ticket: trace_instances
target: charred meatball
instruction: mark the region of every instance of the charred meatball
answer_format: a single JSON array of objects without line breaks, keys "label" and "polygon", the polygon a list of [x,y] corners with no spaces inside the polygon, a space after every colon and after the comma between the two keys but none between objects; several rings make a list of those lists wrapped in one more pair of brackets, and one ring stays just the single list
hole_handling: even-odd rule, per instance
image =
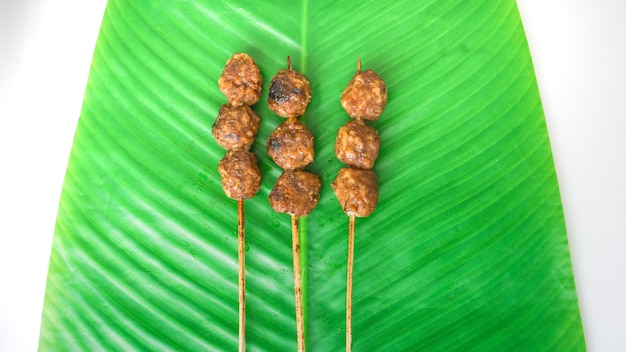
[{"label": "charred meatball", "polygon": [[344,164],[358,168],[365,169],[371,169],[374,165],[379,153],[380,143],[380,136],[374,128],[367,126],[363,121],[358,120],[351,121],[339,129],[335,145],[335,153],[338,159]]},{"label": "charred meatball", "polygon": [[215,139],[220,146],[225,149],[243,149],[248,150],[254,142],[256,134],[260,125],[260,119],[256,113],[247,105],[239,106],[238,107],[227,104],[221,107],[218,115],[212,128],[212,133]]},{"label": "charred meatball", "polygon": [[368,120],[372,121],[377,119],[380,115],[385,107],[388,99],[386,86],[383,80],[372,70],[368,70],[363,72],[358,71],[346,87],[341,97],[341,104],[345,110],[352,118]]},{"label": "charred meatball", "polygon": [[260,98],[263,85],[263,81],[262,76],[258,67],[252,58],[246,54],[242,53],[235,53],[228,61],[218,81],[219,89],[227,98],[231,105],[236,106],[246,105],[250,106],[256,104]]},{"label": "charred meatball", "polygon": [[251,198],[259,191],[261,183],[261,175],[256,156],[252,153],[244,150],[229,150],[225,156],[218,164],[218,171],[221,177],[223,190],[228,197],[237,200]]},{"label": "charred meatball", "polygon": [[285,213],[298,216],[305,216],[309,214],[317,204],[320,196],[321,181],[319,176],[302,170],[286,170],[279,178],[269,197],[270,204],[276,212]]},{"label": "charred meatball", "polygon": [[293,118],[303,116],[306,109],[311,98],[311,88],[310,83],[304,75],[294,70],[288,69],[284,70],[280,70],[273,78],[270,84],[268,99],[269,108],[278,115],[287,118]]},{"label": "charred meatball", "polygon": [[314,160],[314,147],[313,136],[306,126],[296,119],[284,121],[269,137],[267,144],[267,150],[269,155],[277,165],[286,170],[291,170],[303,168]]},{"label": "charred meatball", "polygon": [[375,210],[379,197],[377,177],[374,171],[368,170],[349,168],[344,168],[339,171],[337,178],[333,181],[331,185],[338,200],[344,212],[349,216],[364,217],[368,216]]}]

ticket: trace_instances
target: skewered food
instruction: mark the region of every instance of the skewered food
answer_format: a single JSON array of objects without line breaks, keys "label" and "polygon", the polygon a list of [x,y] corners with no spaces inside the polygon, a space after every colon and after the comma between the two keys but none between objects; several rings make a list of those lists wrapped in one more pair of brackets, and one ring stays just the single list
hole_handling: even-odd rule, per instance
[{"label": "skewered food", "polygon": [[255,136],[259,128],[260,120],[258,116],[250,107],[260,100],[263,81],[260,71],[253,59],[246,54],[236,52],[228,61],[218,81],[219,89],[228,98],[228,103],[222,106],[212,128],[212,134],[219,145],[228,151],[218,164],[218,173],[220,174],[222,187],[228,197],[237,200],[238,214],[238,262],[239,336],[239,352],[245,352],[245,238],[244,199],[251,198],[260,190],[261,176],[256,156],[248,151],[254,142]]},{"label": "skewered food", "polygon": [[311,88],[310,83],[304,75],[290,68],[289,62],[289,68],[281,70],[274,76],[270,83],[268,98],[268,104],[270,109],[280,116],[287,118],[299,117],[303,115],[311,99]]},{"label": "skewered food", "polygon": [[305,216],[309,214],[317,204],[320,195],[321,181],[319,176],[302,170],[286,170],[279,178],[269,197],[269,201],[272,207],[276,212],[285,213],[298,216]]},{"label": "skewered food", "polygon": [[376,173],[371,170],[367,170],[352,168],[342,168],[339,172],[337,177],[331,185],[338,200],[344,212],[349,216],[364,217],[368,216],[375,210],[379,197],[377,179]]},{"label": "skewered food", "polygon": [[280,124],[277,128],[268,138],[267,147],[268,154],[277,165],[286,170],[293,170],[303,168],[312,162],[314,158],[314,145],[312,133],[297,119],[290,119]]},{"label": "skewered food", "polygon": [[373,167],[379,153],[380,137],[376,130],[366,125],[363,120],[376,120],[382,112],[388,100],[386,86],[383,80],[372,70],[361,72],[361,64],[359,59],[356,73],[344,90],[340,101],[345,110],[355,121],[350,121],[339,130],[335,145],[335,153],[338,159],[350,167],[340,171],[332,187],[344,211],[350,216],[362,217],[369,216],[376,207],[378,200],[378,187],[376,183],[376,176],[373,171],[365,172]]},{"label": "skewered food", "polygon": [[[275,163],[285,170],[279,179],[269,198],[271,204],[275,211],[298,216],[303,216],[309,213],[317,203],[321,186],[321,181],[317,175],[305,172],[301,170],[313,161],[314,155],[314,139],[312,134],[298,118],[303,115],[310,101],[311,95],[310,83],[304,75],[292,69],[290,58],[288,58],[288,68],[281,70],[272,78],[268,100],[269,108],[280,116],[288,118],[268,137],[267,148],[268,153]],[[302,199],[303,204],[286,205],[286,202],[296,202],[299,195]],[[286,171],[301,171],[289,173]],[[302,206],[305,202],[308,206]]]},{"label": "skewered food", "polygon": [[247,105],[237,106],[233,106],[229,104],[225,104],[219,109],[219,113],[212,127],[212,133],[217,143],[224,149],[240,149],[249,150],[254,141],[260,125],[260,119],[256,113]]},{"label": "skewered food", "polygon": [[263,79],[258,67],[252,58],[246,54],[242,53],[235,53],[228,61],[218,81],[219,89],[227,98],[231,105],[236,106],[246,105],[251,106],[257,103],[260,98],[263,85]]},{"label": "skewered food", "polygon": [[308,215],[317,204],[320,195],[321,181],[319,176],[302,170],[305,166],[312,162],[314,156],[313,135],[297,118],[303,116],[311,97],[311,88],[308,79],[302,74],[292,69],[290,57],[288,59],[288,69],[280,70],[272,79],[268,96],[268,104],[270,109],[280,116],[287,118],[268,138],[267,147],[268,153],[275,163],[285,170],[279,178],[269,197],[270,206],[277,212],[290,214],[292,227],[292,245],[296,315],[297,344],[299,352],[305,352],[302,288],[300,265],[300,252],[298,222],[298,217]]},{"label": "skewered food", "polygon": [[361,63],[359,58],[355,75],[344,90],[340,100],[343,108],[354,120],[349,122],[339,130],[335,145],[335,153],[338,159],[350,167],[341,169],[331,186],[344,212],[349,215],[346,305],[346,351],[350,352],[352,348],[352,289],[354,257],[354,238],[355,218],[369,216],[376,208],[379,197],[377,179],[375,172],[371,170],[379,154],[380,137],[377,131],[365,124],[364,120],[372,121],[378,119],[386,105],[388,99],[386,86],[383,80],[372,70],[361,72]]},{"label": "skewered food", "polygon": [[386,105],[388,98],[386,86],[384,82],[374,71],[370,70],[362,72],[359,69],[355,75],[344,90],[341,99],[341,104],[350,117],[357,119],[362,119],[371,121],[375,120],[379,117]]},{"label": "skewered food", "polygon": [[380,141],[380,137],[377,131],[360,120],[350,121],[345,125],[339,129],[335,145],[335,154],[340,161],[345,164],[353,167],[365,169],[371,169],[374,165],[379,153]]},{"label": "skewered food", "polygon": [[218,164],[218,171],[222,180],[222,187],[225,193],[229,198],[237,200],[251,198],[259,191],[261,183],[261,175],[256,156],[252,153],[248,151],[239,149],[229,150],[225,156]]}]

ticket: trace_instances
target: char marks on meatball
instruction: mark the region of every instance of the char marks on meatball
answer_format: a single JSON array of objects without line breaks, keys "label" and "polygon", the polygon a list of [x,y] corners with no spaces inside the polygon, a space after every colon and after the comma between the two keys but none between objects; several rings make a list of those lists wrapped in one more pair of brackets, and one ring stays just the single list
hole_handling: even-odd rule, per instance
[{"label": "char marks on meatball", "polygon": [[228,61],[218,81],[219,89],[227,98],[231,105],[236,106],[246,105],[251,106],[257,103],[260,98],[263,85],[263,81],[261,73],[258,67],[252,58],[246,54],[242,53],[235,53]]},{"label": "char marks on meatball", "polygon": [[380,143],[380,137],[377,131],[360,120],[354,120],[349,122],[338,130],[335,146],[335,153],[338,159],[343,163],[349,166],[364,169],[371,169],[374,165],[379,153]]},{"label": "char marks on meatball", "polygon": [[303,168],[314,160],[314,139],[312,133],[297,119],[284,121],[268,138],[267,147],[268,154],[277,165],[286,170],[291,170]]},{"label": "char marks on meatball", "polygon": [[285,213],[298,216],[306,216],[314,209],[318,202],[320,194],[321,180],[319,176],[302,170],[286,170],[278,179],[274,188],[269,195],[269,200],[270,204],[275,211],[281,213]]},{"label": "char marks on meatball", "polygon": [[379,196],[377,177],[374,171],[368,170],[349,168],[344,168],[339,171],[337,178],[333,181],[331,185],[336,196],[344,212],[349,216],[364,217],[369,216],[375,209],[378,202]]},{"label": "char marks on meatball", "polygon": [[212,133],[215,139],[220,146],[225,149],[242,149],[249,150],[254,142],[256,134],[260,125],[260,118],[248,105],[236,106],[225,104],[220,108],[219,113],[212,128]]},{"label": "char marks on meatball", "polygon": [[386,86],[383,80],[372,70],[362,71],[358,71],[346,87],[341,97],[341,104],[345,110],[352,118],[368,120],[372,121],[377,119],[380,115],[385,107],[388,99]]},{"label": "char marks on meatball", "polygon": [[222,187],[225,193],[229,198],[237,200],[251,198],[259,191],[261,183],[261,175],[256,156],[252,153],[244,150],[229,150],[224,157],[218,164],[218,173],[221,175]]},{"label": "char marks on meatball", "polygon": [[304,75],[294,70],[288,69],[282,69],[275,75],[270,83],[268,98],[268,104],[270,109],[278,115],[285,118],[293,118],[303,116],[311,98],[311,88],[310,83]]}]

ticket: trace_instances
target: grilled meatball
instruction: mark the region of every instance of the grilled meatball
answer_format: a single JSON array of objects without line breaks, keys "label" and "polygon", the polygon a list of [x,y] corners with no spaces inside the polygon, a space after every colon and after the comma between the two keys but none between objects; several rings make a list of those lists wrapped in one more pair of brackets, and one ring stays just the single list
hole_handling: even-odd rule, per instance
[{"label": "grilled meatball", "polygon": [[380,141],[380,137],[377,131],[373,128],[368,126],[361,120],[355,120],[349,122],[339,129],[335,145],[335,153],[338,159],[344,164],[358,168],[365,169],[371,169],[374,165],[379,153]]},{"label": "grilled meatball", "polygon": [[337,178],[333,181],[331,185],[338,200],[344,212],[349,216],[364,217],[368,216],[375,210],[379,197],[376,173],[371,170],[366,170],[350,168],[344,168],[339,171]]},{"label": "grilled meatball", "polygon": [[302,170],[286,170],[279,178],[274,188],[271,192],[269,198],[270,205],[277,212],[300,216],[305,216],[309,214],[317,204],[320,195],[321,181],[319,176]]},{"label": "grilled meatball", "polygon": [[267,144],[267,150],[269,155],[277,165],[286,170],[291,170],[303,168],[314,160],[314,147],[313,136],[306,126],[296,119],[284,121],[269,137]]},{"label": "grilled meatball", "polygon": [[227,62],[221,76],[218,81],[219,89],[227,98],[231,105],[236,106],[246,105],[251,106],[258,102],[260,98],[263,85],[263,80],[259,68],[251,57],[243,53],[236,53]]},{"label": "grilled meatball", "polygon": [[358,71],[348,84],[343,93],[341,99],[341,104],[345,110],[352,118],[368,120],[372,121],[377,119],[380,115],[385,107],[388,99],[386,86],[383,80],[372,70],[368,70],[363,72]]},{"label": "grilled meatball", "polygon": [[225,149],[243,149],[248,150],[254,142],[256,134],[260,125],[260,118],[249,106],[245,105],[237,107],[227,104],[220,108],[219,113],[212,128],[212,133],[218,144]]},{"label": "grilled meatball", "polygon": [[251,198],[259,191],[261,183],[261,175],[256,156],[252,153],[244,150],[229,150],[223,159],[218,163],[218,171],[221,177],[223,190],[228,197],[237,200]]},{"label": "grilled meatball", "polygon": [[273,78],[270,84],[268,99],[269,108],[278,115],[287,118],[295,118],[303,115],[311,98],[311,88],[310,83],[304,75],[294,70],[287,69],[285,70],[280,70]]}]

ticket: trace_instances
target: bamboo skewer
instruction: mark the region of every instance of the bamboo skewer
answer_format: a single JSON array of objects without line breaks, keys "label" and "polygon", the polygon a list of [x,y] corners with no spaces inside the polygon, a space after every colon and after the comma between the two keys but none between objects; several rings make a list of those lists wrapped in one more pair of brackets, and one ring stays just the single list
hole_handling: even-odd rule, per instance
[{"label": "bamboo skewer", "polygon": [[295,306],[296,308],[296,320],[297,338],[298,352],[305,352],[305,339],[303,310],[302,287],[302,283],[300,263],[300,255],[299,232],[298,215],[291,215],[292,231],[292,243],[293,259],[294,281]]},{"label": "bamboo skewer", "polygon": [[347,278],[346,301],[346,352],[350,352],[352,349],[352,295],[353,277],[354,255],[354,239],[355,217],[356,216],[352,215],[349,218],[348,254],[347,265]]},{"label": "bamboo skewer", "polygon": [[[354,254],[355,215],[350,215],[349,218],[348,241],[347,275],[346,302],[346,352],[352,352],[352,301]],[[361,60],[359,54],[357,62],[357,73],[361,72]],[[361,120],[358,116],[355,120]]]},{"label": "bamboo skewer", "polygon": [[[380,145],[380,136],[376,130],[369,126],[364,122],[378,119],[387,102],[387,90],[383,80],[372,70],[362,71],[361,59],[359,55],[355,74],[343,91],[340,101],[343,108],[354,121],[349,122],[339,129],[335,145],[335,154],[347,167],[340,169],[338,175],[331,185],[344,212],[349,216],[346,303],[346,352],[352,352],[353,331],[352,327],[353,285],[355,221],[356,217],[368,217],[374,210],[378,201],[378,186],[376,174],[372,169],[377,158]],[[368,148],[359,147],[364,145]]]},{"label": "bamboo skewer", "polygon": [[244,229],[245,225],[244,210],[244,203],[243,199],[239,199],[238,202],[238,263],[239,271],[238,269],[239,307],[239,352],[245,352],[246,348],[245,333],[245,234]]},{"label": "bamboo skewer", "polygon": [[299,227],[299,217],[308,215],[317,204],[321,185],[321,180],[319,176],[304,170],[313,160],[314,153],[312,133],[300,121],[311,98],[311,89],[309,80],[301,73],[293,69],[291,57],[287,56],[287,69],[280,69],[270,82],[270,91],[268,95],[268,107],[274,112],[287,120],[278,126],[274,132],[269,136],[267,146],[268,154],[284,171],[278,179],[268,198],[271,206],[278,213],[291,214],[293,270],[296,322],[297,351],[305,352],[305,330],[301,258],[301,251]]},{"label": "bamboo skewer", "polygon": [[212,134],[218,144],[227,151],[225,156],[218,162],[218,172],[221,178],[222,188],[227,197],[236,201],[237,205],[238,289],[238,352],[245,352],[246,347],[245,267],[245,232],[244,199],[251,198],[258,193],[261,186],[261,174],[256,156],[249,150],[253,143],[260,124],[260,117],[250,108],[260,100],[263,79],[260,70],[252,58],[244,53],[235,53],[227,62],[218,81],[219,90],[226,96],[228,103],[221,106],[217,117],[211,129]]}]

